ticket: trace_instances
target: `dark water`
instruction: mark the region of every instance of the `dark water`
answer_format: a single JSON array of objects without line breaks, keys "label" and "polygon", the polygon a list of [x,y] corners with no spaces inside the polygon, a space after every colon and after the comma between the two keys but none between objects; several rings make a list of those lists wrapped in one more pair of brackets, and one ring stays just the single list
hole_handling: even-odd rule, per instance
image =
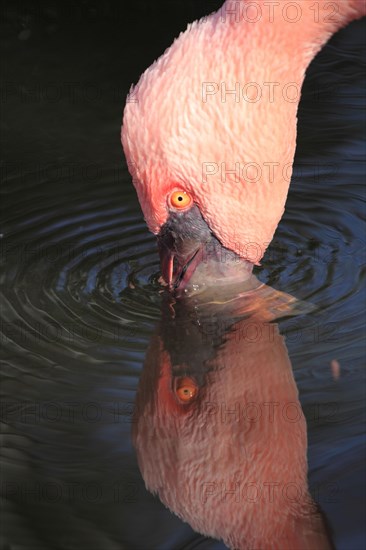
[{"label": "dark water", "polygon": [[[130,84],[171,41],[186,22],[217,7],[213,2],[196,6],[162,3],[155,10],[142,3],[123,11],[107,1],[103,10],[90,3],[72,4],[64,12],[57,4],[7,7],[4,16],[2,115],[2,333],[3,355],[2,378],[2,548],[47,549],[141,549],[224,548],[223,544],[197,534],[169,511],[145,489],[132,445],[131,433],[135,396],[148,344],[162,315],[158,257],[154,240],[145,227],[120,148],[119,134],[122,106]],[[257,274],[264,283],[318,306],[311,314],[280,320],[279,327],[286,342],[308,427],[309,482],[312,495],[327,516],[337,550],[362,550],[365,546],[364,401],[365,397],[364,262],[365,257],[364,196],[364,21],[359,21],[337,34],[312,64],[304,89],[299,118],[299,136],[294,175],[285,215]],[[336,380],[330,362],[340,364],[340,376]]]}]

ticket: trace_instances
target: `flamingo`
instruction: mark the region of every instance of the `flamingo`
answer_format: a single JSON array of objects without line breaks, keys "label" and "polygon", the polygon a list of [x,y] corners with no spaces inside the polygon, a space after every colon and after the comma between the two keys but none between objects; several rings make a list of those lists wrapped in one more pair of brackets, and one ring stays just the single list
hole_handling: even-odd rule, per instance
[{"label": "flamingo", "polygon": [[219,280],[244,279],[250,276],[253,266],[258,265],[273,236],[284,210],[291,177],[296,141],[297,110],[306,69],[316,54],[336,31],[366,13],[365,0],[307,1],[227,0],[218,11],[189,25],[157,61],[143,73],[137,85],[132,88],[124,110],[121,139],[128,165],[148,227],[158,238],[163,280],[172,288],[184,288],[198,267],[209,264],[209,268],[201,269],[199,280],[205,284],[217,284]]},{"label": "flamingo", "polygon": [[[152,66],[146,70],[131,91],[124,110],[121,138],[127,162],[148,228],[157,235],[163,279],[172,290],[184,288],[191,281],[212,285],[250,279],[253,267],[259,264],[283,214],[291,177],[296,141],[297,112],[301,88],[308,65],[334,32],[366,13],[364,0],[305,1],[227,0],[218,11],[190,25]],[[280,438],[273,437],[272,455],[247,464],[240,462],[240,445],[224,446],[227,432],[193,419],[192,425],[172,393],[174,365],[167,346],[157,334],[152,341],[139,391],[134,437],[140,465],[146,484],[171,509],[198,531],[223,540],[232,548],[329,548],[332,544],[327,539],[322,522],[314,511],[306,480],[306,432],[304,422],[279,427]],[[265,340],[253,348],[235,340],[233,332],[212,362],[225,366],[213,372],[205,391],[209,402],[222,402],[224,393],[231,406],[242,399],[243,387],[255,392],[253,402],[271,401],[276,391],[276,402],[299,401],[287,353],[279,334],[270,345]],[[218,487],[223,480],[229,490],[238,464],[237,478],[244,483],[249,480],[248,471],[252,466],[256,480],[269,468],[269,478],[286,482],[289,469],[301,487],[304,498],[291,509],[288,502],[281,502],[276,511],[265,505],[256,515],[246,501],[242,507],[221,497]],[[202,440],[209,455],[218,458],[215,466],[195,452]],[[211,483],[203,501],[197,487],[202,490],[202,479]],[[200,403],[198,399],[192,403],[190,411],[198,415]],[[288,445],[287,438],[296,440],[298,445]],[[246,320],[238,323],[239,330],[244,330]],[[195,460],[194,476],[188,466]],[[260,452],[260,439],[252,447]],[[289,449],[296,454],[288,463]],[[176,454],[177,445],[182,447],[182,453]],[[211,437],[217,429],[219,438]],[[282,459],[275,463],[274,455]]]},{"label": "flamingo", "polygon": [[307,480],[307,445],[306,424],[285,343],[276,324],[269,323],[274,316],[264,303],[253,311],[251,299],[246,295],[244,308],[247,316],[236,322],[231,318],[233,303],[226,309],[212,302],[197,308],[189,301],[179,300],[173,320],[169,308],[164,308],[162,321],[151,340],[137,392],[133,426],[133,440],[141,473],[148,489],[159,497],[168,508],[198,532],[222,540],[230,548],[237,550],[330,550],[333,546],[324,520],[309,491]]}]

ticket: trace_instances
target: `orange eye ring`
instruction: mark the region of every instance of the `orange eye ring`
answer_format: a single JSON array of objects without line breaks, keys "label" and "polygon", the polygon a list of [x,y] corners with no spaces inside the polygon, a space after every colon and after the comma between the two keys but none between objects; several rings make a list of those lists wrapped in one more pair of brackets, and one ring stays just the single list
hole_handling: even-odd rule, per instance
[{"label": "orange eye ring", "polygon": [[186,404],[190,402],[197,396],[198,392],[198,388],[197,384],[193,378],[189,377],[183,377],[176,380],[175,390],[176,396],[181,403]]},{"label": "orange eye ring", "polygon": [[169,200],[169,205],[172,207],[176,209],[182,210],[188,208],[193,202],[193,200],[190,194],[185,191],[175,191],[170,195]]}]

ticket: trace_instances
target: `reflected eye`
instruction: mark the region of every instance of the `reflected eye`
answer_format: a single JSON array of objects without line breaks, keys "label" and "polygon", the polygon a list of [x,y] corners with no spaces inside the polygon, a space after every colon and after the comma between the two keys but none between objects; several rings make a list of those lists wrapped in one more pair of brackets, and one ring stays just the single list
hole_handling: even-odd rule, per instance
[{"label": "reflected eye", "polygon": [[198,387],[196,383],[192,378],[188,377],[176,378],[175,388],[175,392],[178,399],[183,403],[188,403],[196,397],[198,393]]},{"label": "reflected eye", "polygon": [[188,207],[192,204],[193,200],[190,194],[184,191],[175,191],[170,195],[169,200],[169,205],[177,209],[184,209]]}]

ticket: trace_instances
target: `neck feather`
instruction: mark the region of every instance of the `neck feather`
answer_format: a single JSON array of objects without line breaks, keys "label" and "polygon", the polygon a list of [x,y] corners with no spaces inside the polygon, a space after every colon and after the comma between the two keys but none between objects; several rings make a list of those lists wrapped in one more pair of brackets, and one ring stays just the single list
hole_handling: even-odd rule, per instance
[{"label": "neck feather", "polygon": [[297,0],[297,2],[291,2],[287,0],[258,0],[254,2],[250,0],[227,0],[217,14],[222,21],[238,28],[244,43],[250,36],[256,42],[257,38],[261,38],[261,48],[266,47],[271,50],[273,61],[285,62],[304,73],[308,65],[322,47],[336,31],[345,26],[351,21],[366,15],[366,0],[319,0],[315,2],[308,0]]}]

